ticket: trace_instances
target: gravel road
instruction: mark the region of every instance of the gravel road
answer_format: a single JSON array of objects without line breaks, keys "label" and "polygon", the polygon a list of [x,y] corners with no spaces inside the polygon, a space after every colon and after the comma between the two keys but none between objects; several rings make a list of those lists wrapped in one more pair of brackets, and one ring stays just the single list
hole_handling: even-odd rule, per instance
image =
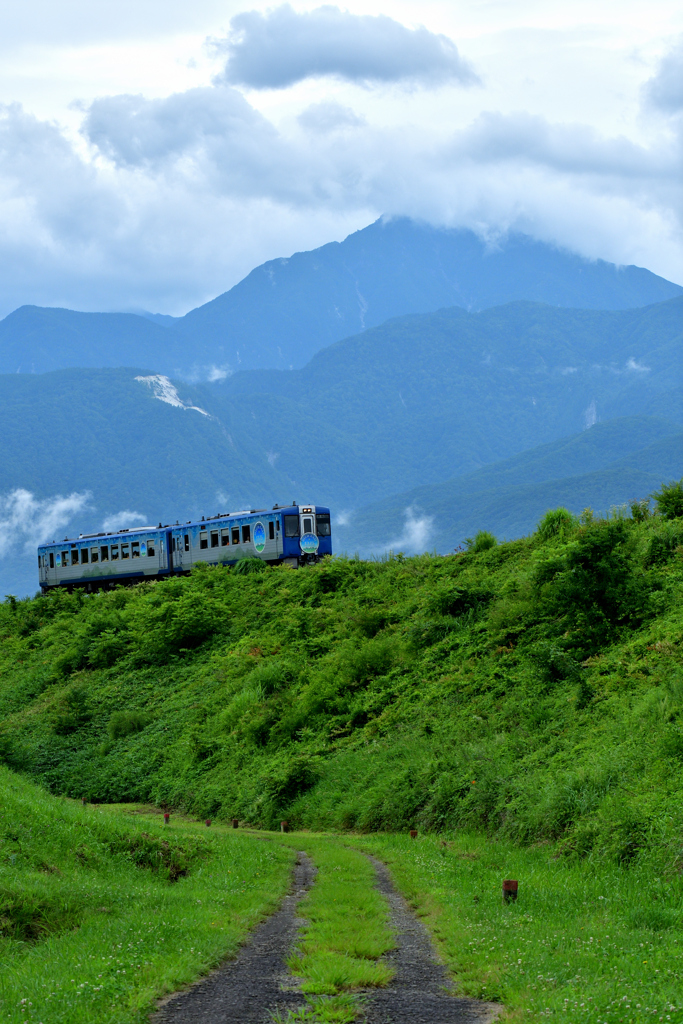
[{"label": "gravel road", "polygon": [[[187,990],[168,997],[150,1019],[151,1024],[271,1024],[273,1012],[285,1017],[287,1009],[296,1010],[305,1004],[294,979],[288,975],[286,961],[303,921],[297,917],[297,905],[313,882],[316,871],[312,862],[304,853],[299,853],[293,877],[293,887],[280,909],[256,929],[236,958],[225,963],[211,974]],[[444,966],[438,962],[427,931],[394,888],[386,865],[370,857],[377,874],[377,887],[387,899],[391,909],[391,923],[397,937],[397,947],[383,958],[395,969],[395,977],[386,989],[368,990],[361,994],[363,1010],[359,1024],[489,1024],[501,1009],[498,1005],[454,996]]]}]

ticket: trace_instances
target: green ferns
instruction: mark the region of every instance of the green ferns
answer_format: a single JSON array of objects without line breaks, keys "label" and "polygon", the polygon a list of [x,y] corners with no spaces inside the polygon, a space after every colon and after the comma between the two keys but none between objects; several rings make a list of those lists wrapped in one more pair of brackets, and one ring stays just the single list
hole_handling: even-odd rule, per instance
[{"label": "green ferns", "polygon": [[683,635],[682,519],[653,515],[599,519],[585,512],[579,522],[562,509],[546,514],[533,537],[445,556],[395,557],[373,562],[335,558],[298,570],[266,567],[256,572],[200,567],[190,577],[89,596],[63,593],[0,605],[0,758],[57,792],[104,801],[150,801],[214,818],[233,818],[273,828],[283,819],[305,828],[375,830],[476,828],[523,843],[560,839],[567,854],[594,854],[631,862],[646,847],[657,848],[668,864],[680,857],[677,829],[683,828],[683,679],[680,666]]}]

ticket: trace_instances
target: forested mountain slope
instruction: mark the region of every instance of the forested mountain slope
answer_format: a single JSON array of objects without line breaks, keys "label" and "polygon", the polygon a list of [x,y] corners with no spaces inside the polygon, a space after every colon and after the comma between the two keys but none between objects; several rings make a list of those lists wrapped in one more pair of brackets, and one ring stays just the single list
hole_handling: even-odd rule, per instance
[{"label": "forested mountain slope", "polygon": [[24,305],[0,322],[0,373],[41,372],[68,367],[146,366],[152,371],[186,379],[214,379],[217,374],[245,369],[301,367],[318,351],[334,342],[402,314],[429,312],[452,305],[475,311],[523,298],[558,306],[597,309],[626,309],[659,302],[683,293],[681,287],[636,266],[620,267],[600,260],[591,261],[523,235],[509,235],[488,246],[472,231],[439,229],[401,218],[375,223],[339,242],[265,263],[230,290],[180,318],[112,313],[85,313]]},{"label": "forested mountain slope", "polygon": [[574,522],[564,513],[550,514],[531,538],[493,547],[481,536],[469,554],[367,562],[333,559],[301,571],[257,565],[253,572],[206,568],[188,578],[92,596],[66,593],[0,605],[0,749],[7,764],[59,792],[96,800],[144,800],[272,827],[283,817],[299,827],[371,830],[475,826],[525,842],[563,837],[566,850],[631,860],[645,845],[673,864],[680,857],[683,691],[680,663],[683,638],[683,491],[672,487],[655,517]]}]

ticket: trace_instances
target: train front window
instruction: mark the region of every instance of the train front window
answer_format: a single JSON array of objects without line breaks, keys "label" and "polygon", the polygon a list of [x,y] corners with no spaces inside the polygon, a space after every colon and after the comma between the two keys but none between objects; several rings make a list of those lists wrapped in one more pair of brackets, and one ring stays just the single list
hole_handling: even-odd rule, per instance
[{"label": "train front window", "polygon": [[299,517],[296,515],[284,515],[284,530],[286,538],[293,538],[299,536]]},{"label": "train front window", "polygon": [[331,535],[330,514],[317,514],[316,519],[317,533],[319,537],[326,537]]},{"label": "train front window", "polygon": [[303,521],[303,533],[312,533],[312,519],[307,517]]}]

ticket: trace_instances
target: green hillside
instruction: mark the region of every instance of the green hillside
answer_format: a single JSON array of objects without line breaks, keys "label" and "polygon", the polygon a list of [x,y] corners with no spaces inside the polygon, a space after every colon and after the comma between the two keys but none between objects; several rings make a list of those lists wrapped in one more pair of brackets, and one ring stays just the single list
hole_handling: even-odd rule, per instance
[{"label": "green hillside", "polygon": [[[628,862],[646,847],[667,863],[678,863],[683,812],[683,678],[680,667],[683,636],[683,519],[658,516],[574,522],[566,515],[549,516],[533,537],[489,548],[484,535],[470,552],[450,557],[395,558],[374,563],[333,558],[309,569],[266,568],[246,574],[224,569],[197,571],[189,578],[96,595],[60,594],[1,605],[0,749],[6,764],[58,792],[99,801],[149,800],[198,813],[270,826],[285,817],[298,826],[335,829],[478,828],[525,843],[560,838],[567,852],[604,854]],[[683,513],[680,491],[667,513]]]}]

